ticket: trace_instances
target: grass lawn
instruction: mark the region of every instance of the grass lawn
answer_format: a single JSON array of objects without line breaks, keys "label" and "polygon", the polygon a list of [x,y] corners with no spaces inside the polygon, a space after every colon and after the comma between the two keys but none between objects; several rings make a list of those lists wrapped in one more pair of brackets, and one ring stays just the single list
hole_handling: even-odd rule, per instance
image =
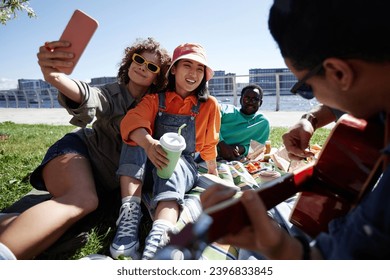
[{"label": "grass lawn", "polygon": [[[39,165],[48,148],[52,144],[66,133],[72,131],[75,127],[68,125],[64,126],[42,125],[27,125],[17,124],[10,122],[4,122],[0,124],[0,186],[0,211],[8,207],[31,190],[32,188],[29,182],[29,176],[35,167]],[[113,236],[113,232],[112,228],[101,225],[97,225],[91,229],[90,234],[87,244],[70,256],[65,257],[69,259],[77,259],[86,255],[96,253],[105,253]],[[276,127],[271,129],[271,134],[270,138],[273,147],[280,147],[282,144],[281,135],[286,132],[287,128],[281,127]],[[312,143],[323,144],[329,133],[329,129],[318,129],[312,139]],[[56,256],[52,258],[60,259],[64,256]]]}]

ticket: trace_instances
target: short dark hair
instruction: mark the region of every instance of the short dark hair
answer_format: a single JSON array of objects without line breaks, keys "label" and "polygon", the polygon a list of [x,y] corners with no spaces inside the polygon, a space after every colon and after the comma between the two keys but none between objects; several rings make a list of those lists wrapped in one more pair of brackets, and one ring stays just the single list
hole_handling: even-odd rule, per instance
[{"label": "short dark hair", "polygon": [[241,90],[241,92],[240,103],[242,99],[244,95],[244,94],[247,90],[251,90],[258,89],[260,98],[262,101],[263,95],[263,90],[259,85],[255,84],[250,84],[246,86]]},{"label": "short dark hair", "polygon": [[279,46],[282,56],[291,60],[293,67],[298,70],[311,69],[329,57],[341,58],[354,58],[374,62],[385,62],[390,60],[390,23],[389,19],[390,1],[386,0],[275,0],[270,10],[268,23],[270,31]]}]

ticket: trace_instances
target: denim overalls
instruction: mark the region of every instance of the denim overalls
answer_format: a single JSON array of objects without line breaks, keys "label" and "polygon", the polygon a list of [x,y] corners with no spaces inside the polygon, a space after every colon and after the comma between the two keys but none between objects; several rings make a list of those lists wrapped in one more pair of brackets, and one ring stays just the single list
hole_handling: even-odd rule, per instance
[{"label": "denim overalls", "polygon": [[[166,108],[165,103],[165,92],[159,92],[159,111],[156,116],[153,137],[155,139],[159,139],[165,132],[178,132],[178,128],[185,123],[188,125],[181,130],[181,134],[186,140],[186,149],[183,151],[172,176],[168,179],[163,179],[157,176],[156,169],[152,163],[148,159],[146,153],[143,148],[136,146],[123,145],[117,175],[129,176],[137,179],[143,182],[143,191],[148,190],[153,185],[153,194],[151,203],[152,211],[153,212],[159,201],[165,201],[176,200],[180,206],[183,202],[184,194],[193,187],[198,178],[197,166],[194,160],[196,135],[195,130],[195,116],[199,113],[200,101],[192,108],[191,115],[183,115],[171,114],[164,112]],[[148,183],[153,179],[153,184]],[[152,178],[149,176],[152,172]]]}]

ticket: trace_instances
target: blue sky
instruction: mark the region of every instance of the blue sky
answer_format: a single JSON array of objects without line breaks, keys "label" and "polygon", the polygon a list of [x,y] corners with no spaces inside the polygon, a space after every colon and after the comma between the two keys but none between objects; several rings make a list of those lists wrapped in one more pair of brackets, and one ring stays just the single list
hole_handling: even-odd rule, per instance
[{"label": "blue sky", "polygon": [[285,66],[278,49],[268,30],[267,22],[269,10],[272,0],[198,0],[194,1],[174,0],[152,0],[144,1],[122,0],[74,0],[64,1],[30,0],[30,5],[39,17],[30,19],[24,14],[19,14],[17,18],[10,21],[5,25],[0,25],[0,89],[14,88],[18,79],[42,79],[36,55],[38,49],[44,42],[58,39],[75,9],[81,9],[99,21],[99,27],[80,60],[71,77],[87,81],[94,77],[116,76],[119,63],[125,47],[132,44],[136,38],[155,37],[171,54],[177,45],[187,42],[197,42],[205,47],[210,64],[214,70],[221,70],[239,75],[247,75],[250,68],[277,68]]}]

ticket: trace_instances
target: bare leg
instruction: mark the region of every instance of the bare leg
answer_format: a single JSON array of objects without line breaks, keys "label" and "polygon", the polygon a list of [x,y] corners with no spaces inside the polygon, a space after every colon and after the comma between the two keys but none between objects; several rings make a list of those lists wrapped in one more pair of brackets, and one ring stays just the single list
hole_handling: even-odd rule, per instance
[{"label": "bare leg", "polygon": [[160,219],[165,220],[169,222],[173,225],[175,225],[178,219],[179,215],[179,206],[177,202],[175,201],[160,201],[157,206],[156,209],[154,220],[158,220]]},{"label": "bare leg", "polygon": [[17,218],[19,214],[17,213],[9,213],[11,214],[4,215],[0,217],[0,236],[4,230],[9,226],[11,222]]},{"label": "bare leg", "polygon": [[141,185],[141,181],[138,180],[134,178],[127,176],[121,176],[120,179],[121,193],[121,197],[123,198],[127,196],[134,196],[141,197],[142,186]]},{"label": "bare leg", "polygon": [[19,216],[5,229],[0,237],[0,242],[4,243],[15,255],[19,259],[30,259],[41,253],[56,241],[72,225],[83,217],[97,208],[98,202],[95,186],[89,161],[85,158],[76,154],[67,154],[58,157],[50,161],[45,167],[43,171],[43,177],[48,191],[53,195],[52,199],[33,206],[24,212]]}]

